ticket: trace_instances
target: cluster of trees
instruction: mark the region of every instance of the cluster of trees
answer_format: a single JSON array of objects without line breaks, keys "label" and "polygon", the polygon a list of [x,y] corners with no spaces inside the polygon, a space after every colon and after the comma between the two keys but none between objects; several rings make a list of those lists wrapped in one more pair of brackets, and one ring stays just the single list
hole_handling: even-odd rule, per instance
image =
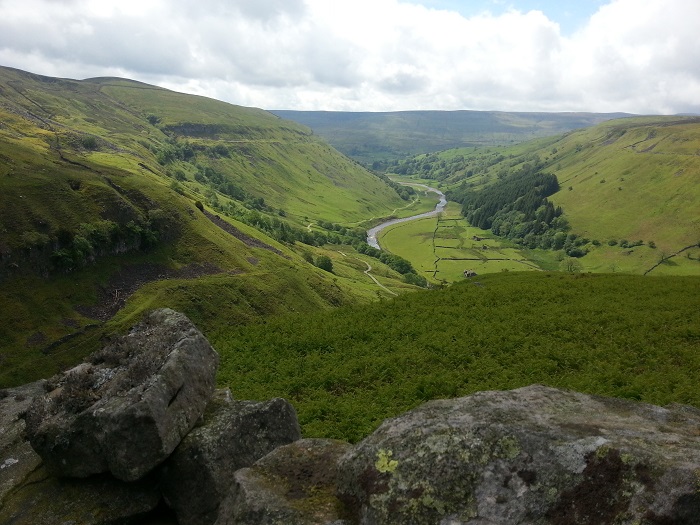
[{"label": "cluster of trees", "polygon": [[379,173],[374,174],[394,190],[403,200],[407,201],[417,194],[416,193],[415,189],[409,186],[405,186],[397,183],[391,180],[387,175]]},{"label": "cluster of trees", "polygon": [[51,235],[31,231],[25,232],[22,236],[22,246],[25,257],[41,265],[39,259],[48,258],[48,272],[70,272],[93,262],[102,256],[139,250],[147,250],[156,246],[161,238],[161,229],[166,222],[163,210],[156,209],[150,211],[146,216],[121,224],[107,220],[81,224],[76,230],[60,229]]},{"label": "cluster of trees", "polygon": [[264,208],[264,199],[260,197],[256,198],[251,196],[240,187],[229,180],[213,168],[209,166],[204,166],[198,165],[195,177],[196,181],[204,185],[208,185],[213,189],[223,194],[240,201],[250,201],[253,208],[260,209]]},{"label": "cluster of trees", "polygon": [[230,157],[230,152],[226,145],[220,143],[209,147],[201,144],[193,144],[188,141],[180,141],[175,138],[169,138],[165,144],[160,147],[153,150],[159,163],[164,166],[171,164],[176,161],[194,162],[198,154],[204,154],[210,158]]},{"label": "cluster of trees", "polygon": [[354,245],[365,240],[366,234],[364,230],[357,228],[347,228],[334,224],[321,221],[327,231],[322,231],[297,227],[284,220],[282,211],[279,217],[265,213],[250,207],[236,205],[232,203],[223,206],[217,205],[212,206],[217,210],[266,234],[279,242],[291,244],[298,242],[312,246],[321,246],[327,244],[339,244]]},{"label": "cluster of trees", "polygon": [[525,163],[518,172],[499,178],[497,182],[478,192],[464,191],[464,186],[449,195],[451,199],[462,203],[462,213],[471,224],[483,229],[489,229],[496,235],[510,239],[529,248],[563,249],[569,257],[581,257],[587,253],[585,246],[590,241],[569,232],[570,227],[560,207],[556,207],[546,198],[559,190],[559,185],[555,175],[541,172],[538,164]]}]

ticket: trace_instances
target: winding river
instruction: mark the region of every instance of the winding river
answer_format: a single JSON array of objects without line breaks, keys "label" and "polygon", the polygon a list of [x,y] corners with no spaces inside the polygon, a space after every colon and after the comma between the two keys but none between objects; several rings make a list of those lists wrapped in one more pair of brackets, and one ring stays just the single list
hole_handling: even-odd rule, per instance
[{"label": "winding river", "polygon": [[435,216],[443,211],[447,203],[447,200],[444,194],[439,190],[422,184],[402,183],[403,185],[412,186],[418,186],[427,190],[425,191],[433,192],[439,195],[440,200],[433,211],[427,212],[420,214],[403,218],[390,220],[382,223],[374,227],[367,231],[367,244],[377,249],[381,249],[377,240],[378,233],[385,228],[393,225],[413,220]]}]

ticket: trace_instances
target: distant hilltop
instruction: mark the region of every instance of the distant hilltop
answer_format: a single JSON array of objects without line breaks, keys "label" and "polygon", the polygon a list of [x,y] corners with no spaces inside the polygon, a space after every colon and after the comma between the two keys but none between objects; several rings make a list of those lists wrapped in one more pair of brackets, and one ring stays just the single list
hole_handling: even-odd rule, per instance
[{"label": "distant hilltop", "polygon": [[552,113],[541,112],[461,111],[352,112],[272,110],[275,115],[307,126],[341,152],[368,166],[375,162],[399,159],[412,155],[462,147],[503,145],[517,143],[539,137],[555,135],[590,126],[609,120],[633,116],[626,113],[590,113],[574,112]]}]

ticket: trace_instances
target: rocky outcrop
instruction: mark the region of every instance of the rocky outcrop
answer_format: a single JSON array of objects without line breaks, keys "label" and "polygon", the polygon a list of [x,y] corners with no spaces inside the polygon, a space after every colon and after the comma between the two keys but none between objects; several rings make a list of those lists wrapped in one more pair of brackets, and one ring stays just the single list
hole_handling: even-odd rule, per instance
[{"label": "rocky outcrop", "polygon": [[433,401],[380,425],[379,429],[347,453],[339,462],[339,494],[359,524],[419,524],[470,525],[505,524],[598,525],[610,524],[687,525],[700,523],[700,410],[687,407],[662,408],[640,403],[585,395],[539,386],[503,392],[483,392],[459,399]]},{"label": "rocky outcrop", "polygon": [[141,478],[168,457],[201,416],[214,390],[218,356],[206,339],[185,316],[166,308],[152,313],[129,333],[94,355],[86,362],[49,382],[49,393],[36,399],[29,409],[26,416],[28,440],[51,472],[64,476],[84,477],[105,471],[126,482]]},{"label": "rocky outcrop", "polygon": [[215,525],[351,525],[349,521],[344,521],[345,511],[336,494],[337,476],[336,464],[339,458],[350,449],[350,445],[340,441],[317,439],[304,439],[277,449],[257,462],[252,467],[239,470],[235,475],[235,481],[229,496],[222,505],[219,519]]},{"label": "rocky outcrop", "polygon": [[[44,394],[44,382],[40,381],[19,387],[0,391],[0,508],[4,508],[4,500],[10,491],[25,480],[41,464],[41,460],[26,440],[24,435],[25,427],[24,414],[35,397]],[[0,523],[4,523],[1,519]]]},{"label": "rocky outcrop", "polygon": [[162,491],[166,501],[175,511],[180,522],[190,525],[209,525],[215,522],[219,514],[219,506],[228,493],[236,471],[249,466],[278,447],[300,439],[301,433],[295,410],[286,400],[278,399],[262,402],[233,400],[229,390],[220,390],[207,408],[203,422],[187,435],[164,465]]},{"label": "rocky outcrop", "polygon": [[[19,525],[53,524],[114,525],[127,523],[197,525],[423,525],[698,525],[700,521],[700,410],[685,406],[659,407],[636,402],[592,396],[537,385],[510,391],[481,392],[459,399],[433,401],[386,422],[358,445],[322,439],[301,439],[294,408],[281,398],[263,402],[233,400],[228,390],[213,391],[218,356],[184,315],[159,309],[121,338],[60,378],[0,392],[0,523]],[[155,518],[153,513],[170,512],[164,500],[176,514]]]},{"label": "rocky outcrop", "polygon": [[153,480],[146,479],[137,483],[125,483],[104,475],[86,480],[73,480],[51,476],[42,464],[42,460],[31,447],[24,435],[25,425],[23,415],[31,403],[33,398],[45,394],[44,382],[40,381],[20,387],[0,391],[0,523],[20,525],[51,525],[67,523],[79,523],[83,525],[97,525],[124,523],[125,519],[146,514],[155,508],[161,498]]},{"label": "rocky outcrop", "polygon": [[0,523],[18,525],[62,525],[66,524],[85,525],[122,525],[128,523],[135,523],[136,519],[144,517],[156,509],[160,500],[160,495],[154,480],[147,477],[135,482],[129,483],[118,480],[107,474],[97,475],[87,479],[59,478],[51,475],[42,465],[27,478],[23,484],[15,490],[0,509]]}]

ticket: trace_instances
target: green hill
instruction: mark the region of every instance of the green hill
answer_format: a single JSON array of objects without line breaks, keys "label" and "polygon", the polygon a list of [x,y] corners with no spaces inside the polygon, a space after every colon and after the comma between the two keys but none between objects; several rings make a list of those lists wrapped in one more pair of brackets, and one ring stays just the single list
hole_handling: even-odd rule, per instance
[{"label": "green hill", "polygon": [[[442,185],[454,199],[469,204],[471,220],[524,248],[533,249],[531,257],[548,268],[557,267],[555,258],[573,254],[586,271],[643,273],[700,274],[700,153],[700,117],[638,117],[614,120],[557,137],[540,139],[515,146],[480,149],[466,148],[419,156],[399,164],[394,170],[398,173],[418,176]],[[556,175],[559,187],[545,191],[552,211],[536,213],[541,201],[526,193],[531,190],[523,186],[521,193],[515,187],[527,180],[536,181],[548,175]],[[552,248],[563,248],[554,239],[557,229],[541,229],[538,221],[555,219],[555,207],[563,211],[562,243],[566,240],[566,253]],[[487,201],[477,199],[479,195],[489,196]]]},{"label": "green hill", "polygon": [[577,113],[538,113],[483,111],[409,111],[387,112],[349,112],[273,110],[274,114],[300,123],[312,129],[340,151],[368,166],[381,169],[404,157],[459,147],[482,147],[518,143],[538,137],[556,135],[573,129],[587,127],[609,119],[623,117],[623,113],[609,114]]},{"label": "green hill", "polygon": [[[0,67],[0,384],[15,384],[52,373],[98,346],[100,338],[129,325],[147,308],[167,305],[185,312],[208,333],[228,323],[247,322],[257,316],[329,307],[391,295],[407,288],[399,274],[373,259],[354,253],[351,247],[329,252],[320,247],[329,238],[339,244],[365,234],[352,226],[368,218],[386,216],[406,204],[392,187],[331,148],[304,127],[259,110],[178,93],[128,80],[107,78],[78,81],[45,77]],[[379,288],[365,273],[365,259],[373,261],[375,275],[389,288]],[[323,256],[333,259],[333,275],[310,264]]]},{"label": "green hill", "polygon": [[562,189],[552,197],[554,203],[564,208],[575,230],[583,234],[594,235],[603,241],[618,240],[653,242],[659,251],[669,255],[700,241],[700,118],[670,118],[632,119],[612,122],[567,136],[552,147],[558,150],[550,159]]}]

